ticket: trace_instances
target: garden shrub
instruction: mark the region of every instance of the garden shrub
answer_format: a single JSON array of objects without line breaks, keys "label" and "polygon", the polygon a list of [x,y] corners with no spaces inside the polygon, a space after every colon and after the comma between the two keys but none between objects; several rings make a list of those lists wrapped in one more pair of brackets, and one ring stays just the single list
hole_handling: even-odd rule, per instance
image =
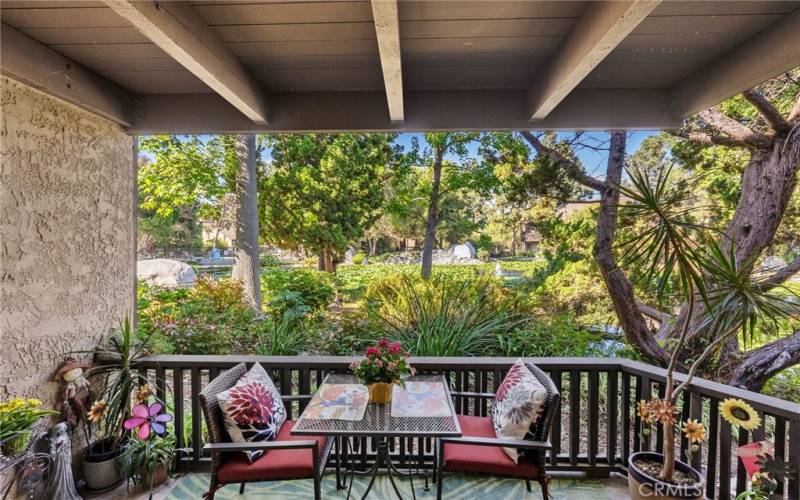
[{"label": "garden shrub", "polygon": [[271,318],[256,322],[254,327],[257,343],[256,352],[260,355],[297,355],[304,351],[309,339],[310,324],[298,313],[289,311],[280,318]]},{"label": "garden shrub", "polygon": [[560,357],[583,356],[591,355],[593,344],[601,340],[601,336],[596,333],[592,333],[578,326],[569,315],[558,315],[553,317],[530,320],[523,328],[518,328],[509,333],[497,336],[497,341],[499,348],[499,354],[512,357],[523,356]]},{"label": "garden shrub", "polygon": [[365,254],[360,252],[355,254],[352,257],[352,263],[355,265],[359,265],[363,264],[366,258]]},{"label": "garden shrub", "polygon": [[525,316],[513,310],[507,298],[507,293],[495,279],[486,277],[463,280],[440,274],[428,280],[403,276],[385,285],[383,291],[376,292],[377,296],[367,303],[370,313],[381,321],[384,336],[401,341],[405,347],[418,356],[470,356],[487,354],[495,350],[496,337],[512,331],[526,321]]},{"label": "garden shrub", "polygon": [[304,307],[307,311],[316,312],[327,307],[333,301],[334,293],[331,274],[320,271],[302,268],[294,269],[287,269],[273,268],[263,272],[261,278],[263,299],[266,306],[266,310],[276,318],[281,318],[289,310],[298,310]]},{"label": "garden shrub", "polygon": [[242,283],[229,279],[214,280],[202,277],[193,289],[170,289],[140,285],[138,303],[139,321],[137,330],[141,336],[147,336],[152,349],[156,352],[180,354],[222,354],[237,351],[238,345],[248,343],[254,312],[244,305]]},{"label": "garden shrub", "polygon": [[488,261],[491,255],[490,251],[486,249],[482,248],[480,248],[477,252],[477,258],[485,262]]},{"label": "garden shrub", "polygon": [[280,267],[281,263],[278,258],[271,254],[260,254],[260,264],[262,268],[273,268]]}]

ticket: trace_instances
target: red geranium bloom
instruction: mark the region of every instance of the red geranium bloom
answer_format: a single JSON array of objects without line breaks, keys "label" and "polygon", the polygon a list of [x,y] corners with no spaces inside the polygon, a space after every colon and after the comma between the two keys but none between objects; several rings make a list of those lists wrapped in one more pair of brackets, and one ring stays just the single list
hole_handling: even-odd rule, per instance
[{"label": "red geranium bloom", "polygon": [[389,349],[391,353],[395,354],[399,354],[402,353],[402,347],[400,343],[396,342],[391,345]]},{"label": "red geranium bloom", "polygon": [[390,341],[387,339],[382,339],[378,341],[378,346],[384,348],[388,348],[390,345]]},{"label": "red geranium bloom", "polygon": [[381,353],[379,348],[373,346],[366,348],[366,355],[369,356],[379,356]]}]

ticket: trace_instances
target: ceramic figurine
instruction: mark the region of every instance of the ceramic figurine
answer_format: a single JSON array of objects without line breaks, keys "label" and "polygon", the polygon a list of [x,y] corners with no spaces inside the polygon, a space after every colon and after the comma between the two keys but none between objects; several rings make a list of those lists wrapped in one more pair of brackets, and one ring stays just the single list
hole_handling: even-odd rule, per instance
[{"label": "ceramic figurine", "polygon": [[42,498],[47,498],[57,500],[79,500],[83,498],[77,493],[72,472],[72,463],[70,428],[67,422],[62,422],[52,427],[50,438],[50,454],[52,462],[47,480],[47,486]]},{"label": "ceramic figurine", "polygon": [[70,426],[74,428],[79,424],[85,423],[86,416],[93,400],[93,396],[91,392],[90,385],[85,376],[85,371],[91,367],[91,362],[78,360],[74,358],[68,357],[56,373],[54,379],[56,381],[65,383],[63,395],[63,414]]}]

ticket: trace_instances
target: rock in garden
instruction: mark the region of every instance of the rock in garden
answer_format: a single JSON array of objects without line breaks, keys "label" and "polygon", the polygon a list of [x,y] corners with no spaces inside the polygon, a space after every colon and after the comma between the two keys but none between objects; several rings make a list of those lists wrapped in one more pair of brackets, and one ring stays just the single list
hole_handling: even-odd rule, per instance
[{"label": "rock in garden", "polygon": [[147,284],[171,287],[180,287],[191,286],[196,280],[196,275],[192,267],[185,263],[180,261],[168,259],[150,259],[137,261],[137,279]]},{"label": "rock in garden", "polygon": [[457,245],[453,248],[452,253],[457,257],[464,259],[473,259],[477,257],[476,251],[469,241],[462,244]]}]

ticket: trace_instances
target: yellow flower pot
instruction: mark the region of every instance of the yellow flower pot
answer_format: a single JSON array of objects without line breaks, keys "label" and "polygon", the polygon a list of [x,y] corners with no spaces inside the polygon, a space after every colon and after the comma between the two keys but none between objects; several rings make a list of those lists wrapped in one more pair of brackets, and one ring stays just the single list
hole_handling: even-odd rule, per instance
[{"label": "yellow flower pot", "polygon": [[380,382],[367,385],[369,392],[369,401],[378,404],[387,404],[391,402],[394,383],[389,383]]}]

